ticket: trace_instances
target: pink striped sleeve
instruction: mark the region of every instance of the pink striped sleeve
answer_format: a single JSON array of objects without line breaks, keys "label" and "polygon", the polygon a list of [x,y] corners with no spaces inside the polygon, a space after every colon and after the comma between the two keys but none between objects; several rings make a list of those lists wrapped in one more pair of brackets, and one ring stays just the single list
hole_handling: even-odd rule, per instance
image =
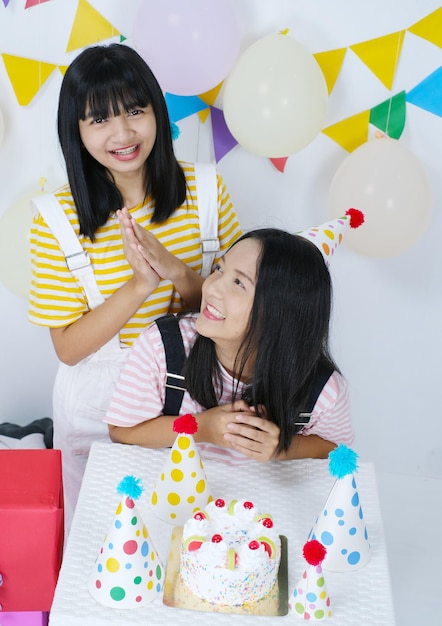
[{"label": "pink striped sleeve", "polygon": [[108,409],[103,421],[117,426],[133,426],[143,421],[156,417],[161,414],[164,401],[164,383],[166,371],[166,366],[164,348],[157,325],[153,324],[138,337],[127,360],[124,365],[117,383]]},{"label": "pink striped sleeve", "polygon": [[301,433],[305,435],[315,434],[327,440],[337,444],[351,445],[354,440],[354,432],[351,417],[350,404],[350,400],[347,380],[337,372],[334,372],[326,384],[319,397],[314,408],[310,422]]}]

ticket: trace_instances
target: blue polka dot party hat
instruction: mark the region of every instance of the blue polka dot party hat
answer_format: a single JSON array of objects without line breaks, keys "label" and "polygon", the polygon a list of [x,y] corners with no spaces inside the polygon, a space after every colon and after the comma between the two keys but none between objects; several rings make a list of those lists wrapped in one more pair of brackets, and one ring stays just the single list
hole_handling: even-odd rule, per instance
[{"label": "blue polka dot party hat", "polygon": [[116,510],[114,521],[105,538],[88,581],[88,589],[97,602],[108,607],[122,609],[132,609],[146,605],[153,600],[161,593],[164,579],[164,570],[153,544],[152,540],[135,503],[143,491],[141,480],[132,476],[127,476],[118,484],[117,491],[121,496],[121,500]]},{"label": "blue polka dot party hat", "polygon": [[329,466],[330,474],[336,479],[323,509],[309,535],[308,539],[316,539],[324,545],[327,552],[322,565],[323,569],[338,572],[347,572],[356,570],[364,566],[370,560],[371,550],[355,475],[358,469],[357,462],[358,455],[345,445],[340,445],[329,453]]},{"label": "blue polka dot party hat", "polygon": [[173,429],[177,436],[151,495],[151,507],[155,515],[164,522],[176,525],[182,525],[193,515],[196,510],[203,509],[213,499],[209,487],[203,463],[193,436],[198,427],[195,417],[190,414],[186,414],[174,420]]},{"label": "blue polka dot party hat", "polygon": [[308,620],[320,621],[328,618],[332,616],[331,603],[326,587],[324,574],[321,565],[325,557],[327,552],[324,546],[316,540],[310,540],[305,543],[303,550],[303,555],[308,565],[304,571],[303,575],[292,592],[289,598],[288,605],[290,612],[298,617]]}]

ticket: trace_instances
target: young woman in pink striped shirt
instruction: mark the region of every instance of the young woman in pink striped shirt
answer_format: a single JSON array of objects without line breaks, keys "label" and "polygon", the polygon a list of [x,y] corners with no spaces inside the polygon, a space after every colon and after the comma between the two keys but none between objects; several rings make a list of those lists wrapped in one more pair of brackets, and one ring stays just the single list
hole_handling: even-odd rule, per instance
[{"label": "young woman in pink striped shirt", "polygon": [[[347,382],[332,359],[328,345],[332,295],[331,277],[318,247],[303,237],[275,229],[258,229],[245,234],[230,248],[204,283],[200,313],[179,316],[179,324],[187,358],[184,365],[185,391],[179,414],[192,413],[197,418],[198,430],[194,436],[203,458],[213,458],[236,464],[256,460],[262,462],[309,457],[325,458],[337,444],[351,445],[353,437]],[[176,415],[164,415],[166,360],[164,347],[158,327],[154,324],[140,335],[123,369],[105,418],[113,441],[155,448],[172,446],[176,435],[171,427]],[[308,405],[321,374],[322,378],[313,408]]]}]

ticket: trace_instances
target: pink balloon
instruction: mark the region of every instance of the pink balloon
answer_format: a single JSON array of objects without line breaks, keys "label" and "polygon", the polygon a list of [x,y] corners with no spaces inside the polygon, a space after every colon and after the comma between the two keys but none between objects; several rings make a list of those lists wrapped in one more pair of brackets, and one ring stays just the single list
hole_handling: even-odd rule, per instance
[{"label": "pink balloon", "polygon": [[195,95],[203,93],[215,87],[224,80],[233,66],[239,53],[240,41],[240,31],[233,2],[228,0],[142,0],[135,20],[134,35],[135,47],[153,71],[163,91],[179,95]]}]

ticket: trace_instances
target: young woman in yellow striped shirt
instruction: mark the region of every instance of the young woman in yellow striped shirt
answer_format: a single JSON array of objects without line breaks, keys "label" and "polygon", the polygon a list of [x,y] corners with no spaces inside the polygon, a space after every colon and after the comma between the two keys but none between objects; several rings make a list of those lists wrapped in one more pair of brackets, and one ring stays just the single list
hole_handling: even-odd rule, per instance
[{"label": "young woman in yellow striped shirt", "polygon": [[[58,107],[58,134],[65,161],[69,184],[57,191],[55,195],[92,267],[98,290],[97,301],[92,302],[69,269],[59,241],[40,213],[35,216],[31,231],[31,256],[33,276],[29,302],[29,319],[34,323],[48,327],[60,364],[55,381],[53,397],[54,447],[62,449],[65,496],[66,528],[69,528],[90,446],[93,440],[110,440],[103,419],[117,377],[130,347],[141,331],[157,317],[200,305],[202,254],[194,165],[176,161],[173,150],[170,123],[162,91],[152,72],[137,52],[123,44],[86,48],[70,65],[63,79]],[[217,174],[218,234],[220,248],[213,262],[240,236],[240,227],[222,178]]]}]

